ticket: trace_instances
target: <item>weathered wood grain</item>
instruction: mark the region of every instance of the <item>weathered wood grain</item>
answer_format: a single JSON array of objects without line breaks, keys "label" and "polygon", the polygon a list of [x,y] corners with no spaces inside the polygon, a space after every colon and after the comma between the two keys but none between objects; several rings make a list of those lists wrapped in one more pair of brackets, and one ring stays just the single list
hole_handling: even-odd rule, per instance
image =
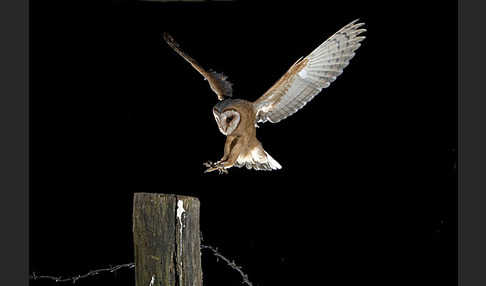
[{"label": "weathered wood grain", "polygon": [[202,276],[200,246],[200,233],[199,220],[200,204],[198,198],[167,194],[135,193],[133,205],[133,230],[135,254],[135,273],[137,286],[202,286]]}]

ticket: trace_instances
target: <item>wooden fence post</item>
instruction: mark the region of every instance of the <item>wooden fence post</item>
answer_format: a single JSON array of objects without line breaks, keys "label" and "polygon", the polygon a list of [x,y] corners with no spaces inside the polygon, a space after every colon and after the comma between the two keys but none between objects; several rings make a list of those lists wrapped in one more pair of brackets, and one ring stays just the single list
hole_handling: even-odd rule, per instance
[{"label": "wooden fence post", "polygon": [[198,198],[168,194],[135,193],[133,205],[133,228],[135,255],[135,266],[136,286],[202,286],[202,279],[199,220],[200,204]]}]

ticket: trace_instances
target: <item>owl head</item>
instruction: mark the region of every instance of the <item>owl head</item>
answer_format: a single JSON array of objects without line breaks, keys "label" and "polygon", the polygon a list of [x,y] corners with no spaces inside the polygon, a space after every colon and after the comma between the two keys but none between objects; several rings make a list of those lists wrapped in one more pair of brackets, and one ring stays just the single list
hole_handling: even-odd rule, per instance
[{"label": "owl head", "polygon": [[213,114],[215,118],[216,122],[221,133],[227,136],[232,134],[236,130],[239,125],[241,118],[240,112],[238,111],[237,104],[237,100],[233,99],[227,99],[222,101],[221,101],[213,107]]}]

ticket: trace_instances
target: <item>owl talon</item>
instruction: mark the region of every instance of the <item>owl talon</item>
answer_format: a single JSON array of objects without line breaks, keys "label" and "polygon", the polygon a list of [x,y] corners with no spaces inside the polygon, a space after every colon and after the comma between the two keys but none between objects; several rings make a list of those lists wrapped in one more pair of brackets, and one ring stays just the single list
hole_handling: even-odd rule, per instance
[{"label": "owl talon", "polygon": [[218,167],[219,174],[228,174],[228,169],[227,171],[224,167],[220,167],[219,169]]},{"label": "owl talon", "polygon": [[208,162],[204,162],[203,165],[208,168],[211,168],[215,166],[215,163],[214,163],[210,161],[206,161]]},{"label": "owl talon", "polygon": [[204,163],[204,165],[209,168],[205,170],[204,173],[208,173],[214,171],[218,171],[219,174],[228,174],[228,171],[222,166],[215,163],[209,162]]}]

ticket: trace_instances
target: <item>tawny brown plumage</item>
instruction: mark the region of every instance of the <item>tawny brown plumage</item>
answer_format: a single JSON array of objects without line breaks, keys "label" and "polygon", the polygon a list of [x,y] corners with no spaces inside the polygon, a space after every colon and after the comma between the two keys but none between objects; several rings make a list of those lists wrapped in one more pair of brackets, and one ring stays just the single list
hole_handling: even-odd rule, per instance
[{"label": "tawny brown plumage", "polygon": [[358,29],[365,23],[359,23],[355,20],[342,28],[315,49],[307,56],[298,60],[290,68],[271,88],[256,101],[252,102],[241,99],[232,99],[232,85],[223,74],[212,71],[207,71],[192,58],[182,51],[178,43],[168,34],[164,32],[164,38],[168,44],[172,48],[195,68],[208,82],[211,88],[216,94],[220,102],[213,107],[213,113],[220,132],[227,136],[223,157],[215,163],[210,162],[204,163],[207,168],[206,172],[217,171],[224,173],[233,166],[259,170],[273,170],[281,168],[280,164],[265,151],[256,137],[256,131],[257,123],[269,121],[275,123],[280,121],[291,115],[301,108],[337,78],[355,55],[354,51],[359,48],[361,42],[365,37],[361,35],[366,29]]}]

